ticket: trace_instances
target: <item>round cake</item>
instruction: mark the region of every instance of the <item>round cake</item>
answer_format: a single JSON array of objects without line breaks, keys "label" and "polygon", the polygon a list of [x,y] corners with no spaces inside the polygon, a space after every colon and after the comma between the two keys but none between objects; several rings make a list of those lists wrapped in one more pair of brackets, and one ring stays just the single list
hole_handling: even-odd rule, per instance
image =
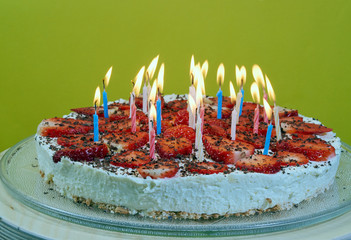
[{"label": "round cake", "polygon": [[277,142],[274,126],[268,155],[262,155],[268,124],[264,122],[264,109],[260,107],[260,121],[258,133],[253,133],[255,104],[244,101],[242,113],[237,124],[235,140],[231,140],[231,113],[234,105],[227,96],[223,98],[222,119],[217,119],[216,98],[206,97],[205,102],[203,133],[203,158],[199,158],[194,146],[196,134],[194,129],[188,126],[189,120],[186,95],[165,95],[162,102],[162,133],[156,136],[155,159],[150,158],[149,127],[148,117],[142,111],[142,99],[136,97],[136,119],[137,128],[135,132],[131,131],[130,107],[127,101],[121,99],[108,105],[109,118],[104,120],[102,108],[98,109],[100,140],[94,143],[93,136],[93,120],[94,108],[76,108],[68,116],[43,120],[40,124],[35,138],[38,156],[39,167],[45,180],[54,182],[57,191],[77,202],[98,207],[115,213],[136,214],[160,219],[167,218],[185,218],[194,219],[236,215],[248,215],[267,211],[288,210],[294,205],[323,193],[333,182],[338,168],[341,148],[340,139],[328,128],[322,125],[318,120],[300,115],[297,110],[279,108],[280,124],[283,138]]}]

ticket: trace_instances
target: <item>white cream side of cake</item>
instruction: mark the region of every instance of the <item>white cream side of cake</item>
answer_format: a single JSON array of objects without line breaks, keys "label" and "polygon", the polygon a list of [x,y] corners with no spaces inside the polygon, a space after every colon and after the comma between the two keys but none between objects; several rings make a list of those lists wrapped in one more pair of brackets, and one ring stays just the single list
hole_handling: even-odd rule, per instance
[{"label": "white cream side of cake", "polygon": [[[245,173],[241,171],[235,171],[229,174],[196,175],[184,177],[177,176],[167,179],[145,179],[127,174],[113,173],[78,162],[74,162],[65,157],[58,163],[53,163],[52,158],[54,151],[50,149],[48,144],[39,144],[40,140],[36,136],[36,143],[40,170],[45,173],[45,178],[53,180],[59,192],[68,197],[79,196],[97,203],[103,203],[126,207],[133,213],[139,211],[146,215],[155,211],[168,211],[204,214],[224,214],[242,213],[257,209],[264,210],[277,206],[283,209],[288,209],[306,199],[310,199],[323,192],[333,183],[339,162],[341,147],[340,139],[336,137],[334,133],[327,133],[322,138],[330,142],[336,148],[336,156],[328,160],[329,164],[325,162],[311,162],[305,167],[289,167],[275,174]],[[306,121],[319,122],[310,118],[305,118]],[[52,143],[57,142],[53,138]]]}]

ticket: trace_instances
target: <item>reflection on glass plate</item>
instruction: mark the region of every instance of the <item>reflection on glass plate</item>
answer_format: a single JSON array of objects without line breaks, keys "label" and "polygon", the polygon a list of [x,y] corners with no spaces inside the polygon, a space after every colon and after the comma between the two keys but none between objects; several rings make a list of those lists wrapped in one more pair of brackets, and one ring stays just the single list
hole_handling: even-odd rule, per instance
[{"label": "reflection on glass plate", "polygon": [[10,194],[23,203],[43,213],[68,221],[96,228],[140,234],[172,236],[225,236],[262,233],[278,231],[301,227],[314,224],[331,219],[344,213],[351,209],[351,179],[350,175],[351,167],[351,147],[344,143],[340,163],[335,182],[328,191],[309,201],[305,201],[290,210],[244,217],[236,217],[222,218],[211,220],[155,220],[148,218],[107,213],[102,210],[75,203],[71,200],[62,196],[55,190],[55,186],[44,183],[39,173],[37,157],[33,135],[15,145],[5,154],[0,163],[0,176]]}]

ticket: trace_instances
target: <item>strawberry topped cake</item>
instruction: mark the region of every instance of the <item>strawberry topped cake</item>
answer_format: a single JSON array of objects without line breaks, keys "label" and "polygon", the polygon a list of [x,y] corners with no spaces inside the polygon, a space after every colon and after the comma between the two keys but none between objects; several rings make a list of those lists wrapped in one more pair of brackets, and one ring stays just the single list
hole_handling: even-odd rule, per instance
[{"label": "strawberry topped cake", "polygon": [[156,136],[155,159],[150,158],[149,128],[148,117],[142,110],[142,99],[136,97],[136,132],[131,131],[130,107],[127,101],[121,99],[108,105],[109,118],[105,120],[103,108],[98,108],[99,122],[99,141],[94,141],[93,126],[94,108],[80,108],[72,109],[72,113],[62,118],[45,119],[40,124],[35,138],[40,169],[45,180],[54,182],[57,191],[77,202],[98,207],[115,213],[136,214],[160,219],[173,218],[205,219],[222,216],[239,215],[248,215],[267,211],[288,210],[294,205],[323,193],[333,183],[339,163],[341,140],[328,128],[315,119],[300,115],[297,110],[279,108],[280,124],[282,132],[282,140],[277,140],[274,126],[268,155],[262,155],[268,124],[263,121],[264,115],[263,106],[259,110],[261,119],[257,133],[253,133],[254,110],[258,104],[244,102],[242,113],[237,124],[235,141],[230,138],[231,114],[234,105],[227,96],[223,98],[222,119],[217,119],[216,98],[207,97],[204,102],[205,108],[202,139],[204,158],[199,160],[194,146],[196,135],[195,130],[189,126],[189,114],[187,108],[187,97],[183,95],[165,95],[162,100],[162,133]]}]

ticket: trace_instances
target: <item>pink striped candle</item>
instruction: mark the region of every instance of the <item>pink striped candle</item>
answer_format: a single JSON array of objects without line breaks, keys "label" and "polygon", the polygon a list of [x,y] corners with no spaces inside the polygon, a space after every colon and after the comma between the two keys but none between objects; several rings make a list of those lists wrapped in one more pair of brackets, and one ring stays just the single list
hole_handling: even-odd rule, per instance
[{"label": "pink striped candle", "polygon": [[152,120],[150,133],[149,137],[150,149],[150,157],[153,159],[155,159],[155,136],[156,136],[153,122]]},{"label": "pink striped candle", "polygon": [[257,107],[255,109],[254,120],[254,124],[253,133],[254,133],[258,134],[259,122],[259,104],[257,104]]}]

